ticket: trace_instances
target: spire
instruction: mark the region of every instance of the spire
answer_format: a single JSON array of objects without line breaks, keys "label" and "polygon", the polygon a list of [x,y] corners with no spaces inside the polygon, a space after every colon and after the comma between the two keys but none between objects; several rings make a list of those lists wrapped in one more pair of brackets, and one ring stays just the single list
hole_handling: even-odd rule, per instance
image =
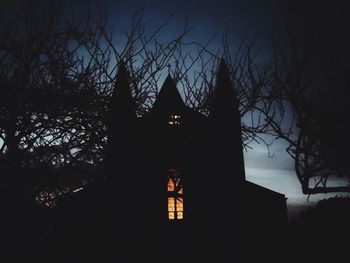
[{"label": "spire", "polygon": [[154,105],[153,110],[158,112],[161,111],[168,114],[169,113],[174,113],[182,111],[186,106],[185,105],[178,90],[174,81],[170,75],[170,73],[165,80],[163,85],[157,97],[156,101]]},{"label": "spire", "polygon": [[220,173],[224,174],[232,168],[232,163],[235,162],[235,175],[231,178],[234,180],[244,181],[245,179],[244,162],[242,150],[241,123],[239,108],[239,104],[237,99],[237,95],[232,83],[227,65],[222,58],[216,77],[216,83],[210,116],[212,121],[214,136],[213,136],[216,143],[216,148],[212,149],[217,152],[216,167],[220,167]]},{"label": "spire", "polygon": [[239,106],[236,92],[231,81],[229,72],[228,67],[224,59],[221,59],[216,77],[216,82],[213,101],[212,100],[211,115],[217,118],[232,116],[232,114],[237,114]]},{"label": "spire", "polygon": [[136,105],[134,100],[131,94],[129,79],[129,74],[126,67],[124,62],[122,60],[119,64],[119,67],[115,82],[115,85],[111,101],[110,108],[110,117],[109,115],[110,120],[117,118],[118,119],[130,120],[136,117]]},{"label": "spire", "polygon": [[[115,180],[116,168],[116,164],[118,164],[118,171],[122,174],[127,175],[131,173],[130,166],[131,168],[130,160],[133,160],[130,150],[134,142],[133,133],[137,130],[135,129],[136,121],[136,113],[135,111],[136,107],[135,102],[131,94],[131,91],[129,83],[129,75],[124,63],[120,61],[118,72],[116,76],[115,85],[109,106],[108,119],[108,131],[107,129],[108,138],[106,154],[106,175],[113,180]],[[123,182],[122,185],[128,185],[127,183]],[[121,180],[119,176],[117,180]]]}]

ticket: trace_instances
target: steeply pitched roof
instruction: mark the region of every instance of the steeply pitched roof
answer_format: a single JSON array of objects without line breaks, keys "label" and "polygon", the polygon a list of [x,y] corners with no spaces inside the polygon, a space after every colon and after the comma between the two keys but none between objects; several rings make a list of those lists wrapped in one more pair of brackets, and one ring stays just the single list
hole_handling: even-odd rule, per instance
[{"label": "steeply pitched roof", "polygon": [[221,158],[218,158],[219,168],[225,171],[229,169],[233,162],[235,162],[235,172],[232,176],[232,180],[245,181],[245,169],[242,148],[241,121],[238,102],[236,95],[230,76],[228,68],[224,60],[221,60],[216,77],[216,84],[214,92],[214,97],[211,106],[209,118],[212,120],[212,138],[215,142],[217,154]]},{"label": "steeply pitched roof", "polygon": [[110,119],[119,118],[134,118],[136,115],[135,111],[136,109],[136,104],[134,98],[132,97],[130,85],[129,80],[129,74],[125,65],[124,62],[120,62],[118,72],[116,78],[115,85],[111,101],[110,110]]},{"label": "steeply pitched roof", "polygon": [[218,116],[224,117],[228,115],[233,113],[238,110],[238,104],[237,95],[230,78],[229,70],[225,61],[222,59],[219,65],[219,68],[216,77],[216,82],[213,99],[211,107],[211,115],[213,116],[220,117]]},{"label": "steeply pitched roof", "polygon": [[167,114],[172,113],[177,113],[181,112],[186,109],[186,105],[185,105],[179,92],[174,81],[171,77],[172,76],[168,75],[159,93],[153,108],[153,112],[163,112]]}]

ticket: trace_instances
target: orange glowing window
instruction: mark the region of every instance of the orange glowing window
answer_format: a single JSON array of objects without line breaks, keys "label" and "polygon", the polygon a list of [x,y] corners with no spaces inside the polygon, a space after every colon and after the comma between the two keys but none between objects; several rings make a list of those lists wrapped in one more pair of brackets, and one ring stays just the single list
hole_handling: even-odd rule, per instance
[{"label": "orange glowing window", "polygon": [[168,192],[173,192],[175,190],[175,186],[173,181],[172,180],[168,180]]},{"label": "orange glowing window", "polygon": [[168,120],[168,124],[173,125],[180,125],[180,121],[181,117],[180,115],[170,115]]},{"label": "orange glowing window", "polygon": [[183,203],[183,186],[182,182],[181,173],[178,171],[174,169],[170,169],[168,172],[167,186],[168,198],[168,219],[170,220],[183,219],[184,208]]}]

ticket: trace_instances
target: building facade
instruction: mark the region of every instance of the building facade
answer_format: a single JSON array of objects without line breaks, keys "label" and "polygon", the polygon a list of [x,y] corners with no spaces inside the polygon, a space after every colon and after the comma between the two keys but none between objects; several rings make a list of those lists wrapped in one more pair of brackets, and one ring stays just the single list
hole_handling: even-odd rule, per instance
[{"label": "building facade", "polygon": [[[127,71],[122,63],[120,66],[110,110],[109,148],[107,154],[107,170],[108,176],[118,190],[117,197],[125,212],[122,225],[129,225],[138,226],[134,237],[153,237],[161,242],[166,241],[173,244],[191,242],[202,242],[204,247],[209,244],[208,250],[216,246],[223,255],[228,251],[232,251],[233,243],[239,243],[242,236],[254,235],[259,229],[286,223],[286,200],[285,196],[247,181],[245,176],[241,134],[241,123],[237,96],[229,75],[225,62],[221,61],[216,78],[216,84],[208,116],[204,116],[185,105],[171,76],[167,77],[149,114],[139,119],[136,115],[136,104],[131,94]],[[169,241],[169,233],[173,233],[172,237]]]},{"label": "building facade", "polygon": [[69,251],[73,246],[75,255],[96,256],[99,260],[116,257],[125,262],[139,262],[153,260],[164,260],[168,262],[232,262],[226,260],[241,257],[246,248],[254,246],[256,242],[286,223],[286,200],[285,196],[247,181],[245,176],[241,134],[241,124],[238,101],[225,62],[221,61],[216,78],[216,83],[209,115],[205,116],[186,106],[171,77],[167,77],[150,112],[141,118],[136,115],[136,103],[131,93],[128,74],[124,65],[120,63],[109,111],[108,142],[105,165],[106,181],[100,184],[80,191],[63,204],[61,228],[58,228],[55,248],[63,245],[59,251]]}]

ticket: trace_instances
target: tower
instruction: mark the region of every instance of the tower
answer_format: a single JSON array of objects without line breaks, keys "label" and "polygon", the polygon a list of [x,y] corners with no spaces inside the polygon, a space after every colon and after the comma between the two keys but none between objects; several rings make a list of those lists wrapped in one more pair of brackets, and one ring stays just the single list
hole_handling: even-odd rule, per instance
[{"label": "tower", "polygon": [[[136,115],[136,104],[131,92],[129,76],[126,66],[122,60],[119,65],[114,88],[110,103],[108,115],[108,138],[105,165],[105,174],[108,181],[104,190],[108,200],[104,200],[109,205],[111,212],[107,220],[113,221],[111,229],[114,231],[116,236],[125,243],[135,238],[142,227],[137,224],[138,218],[139,210],[135,209],[138,205],[139,201],[138,197],[135,193],[139,192],[141,187],[140,182],[137,176],[138,172],[138,168],[135,164],[135,158],[138,148],[136,137],[139,126]],[[131,225],[134,227],[126,227]]]},{"label": "tower", "polygon": [[245,179],[244,163],[241,130],[241,119],[239,109],[239,103],[236,91],[233,87],[228,68],[225,61],[222,59],[220,63],[216,78],[216,82],[209,119],[211,123],[211,128],[213,144],[213,152],[216,152],[215,169],[229,180],[233,182],[243,182]]},{"label": "tower", "polygon": [[116,89],[112,98],[110,136],[109,142],[111,146],[109,154],[113,156],[110,171],[115,170],[117,179],[115,187],[122,184],[122,188],[116,195],[121,202],[121,208],[128,213],[121,215],[127,225],[136,220],[141,229],[137,233],[144,236],[153,235],[147,230],[158,229],[160,240],[166,239],[169,232],[178,233],[172,237],[173,243],[191,239],[202,240],[204,244],[213,244],[212,241],[226,235],[225,240],[233,235],[233,223],[237,218],[239,193],[245,178],[242,150],[241,129],[237,98],[225,62],[221,61],[217,75],[214,94],[209,117],[204,116],[185,105],[171,75],[167,76],[150,113],[139,120],[135,114],[135,104],[131,95],[125,66],[121,64],[116,80]]},{"label": "tower", "polygon": [[[81,249],[96,242],[102,242],[93,247],[98,247],[94,254],[104,253],[107,247],[110,256],[117,257],[126,262],[138,262],[149,259],[155,261],[161,259],[170,262],[206,261],[227,262],[227,259],[236,258],[245,239],[246,248],[250,247],[251,239],[256,237],[257,230],[262,229],[260,237],[264,237],[269,228],[285,222],[286,204],[284,195],[272,191],[245,180],[244,164],[242,150],[241,123],[237,95],[231,81],[227,66],[222,59],[219,66],[209,116],[205,116],[186,106],[171,76],[167,77],[150,112],[141,118],[136,117],[136,104],[131,91],[127,69],[124,64],[120,63],[108,114],[108,143],[106,151],[105,170],[106,180],[102,183],[93,185],[73,195],[64,202],[66,219],[59,229],[63,231],[80,229],[84,236],[74,235],[70,244],[81,243]],[[68,236],[75,233],[68,231]]]}]

